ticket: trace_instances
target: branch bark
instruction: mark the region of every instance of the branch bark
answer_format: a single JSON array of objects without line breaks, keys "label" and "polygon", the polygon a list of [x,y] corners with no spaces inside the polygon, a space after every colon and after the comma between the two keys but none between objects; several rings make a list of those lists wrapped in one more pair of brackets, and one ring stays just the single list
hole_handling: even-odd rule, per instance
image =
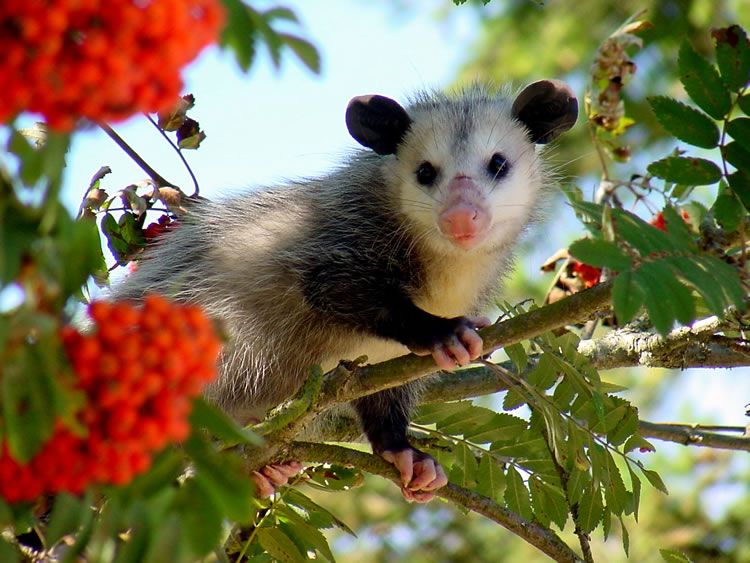
[{"label": "branch bark", "polygon": [[[494,521],[528,542],[554,560],[560,562],[578,562],[582,559],[572,550],[551,530],[533,522],[529,522],[488,498],[453,484],[449,484],[436,492],[437,495],[469,509]],[[378,456],[339,446],[305,442],[293,442],[286,448],[286,452],[291,458],[314,462],[331,462],[339,464],[352,465],[373,474],[379,475],[390,480],[400,486],[399,474],[393,466]]]}]

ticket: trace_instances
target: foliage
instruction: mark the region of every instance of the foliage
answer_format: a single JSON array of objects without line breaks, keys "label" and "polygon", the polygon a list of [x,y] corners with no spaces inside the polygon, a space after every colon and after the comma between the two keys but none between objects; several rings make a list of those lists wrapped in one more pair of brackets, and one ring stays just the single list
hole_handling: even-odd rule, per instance
[{"label": "foliage", "polygon": [[[703,55],[706,43],[691,23],[691,37],[701,37],[698,50],[687,40],[680,45],[677,72],[692,105],[662,94],[648,98],[652,138],[678,139],[678,147],[625,181],[615,178],[613,167],[635,155],[625,137],[643,122],[627,101],[627,90],[637,79],[636,50],[663,32],[672,40],[686,34],[680,25],[665,31],[664,13],[658,12],[652,24],[632,17],[596,50],[585,97],[587,125],[602,176],[598,198],[587,202],[579,189],[568,187],[565,194],[590,235],[570,245],[570,275],[589,287],[606,278],[612,286],[612,310],[605,323],[618,327],[671,337],[673,327],[717,317],[713,342],[745,354],[743,335],[747,292],[745,235],[750,205],[750,117],[750,53],[746,32],[738,24],[713,30],[716,65]],[[628,533],[644,511],[665,502],[666,484],[641,456],[654,450],[635,404],[621,397],[622,387],[601,378],[594,359],[581,352],[581,341],[591,336],[593,328],[563,330],[572,313],[554,325],[561,330],[538,330],[529,340],[504,343],[505,362],[483,362],[487,381],[504,392],[501,408],[490,408],[466,399],[424,403],[412,423],[416,441],[446,468],[459,509],[475,509],[478,497],[502,525],[521,522],[519,535],[533,544],[540,534],[553,545],[545,552],[566,561],[572,544],[590,561],[591,537],[619,535],[626,555],[630,549]],[[300,430],[330,397],[320,369],[299,395],[255,426],[243,428],[200,398],[191,403],[191,431],[180,446],[161,449],[149,469],[125,484],[103,484],[39,499],[35,504],[0,501],[0,560],[11,561],[27,556],[104,561],[193,561],[205,558],[263,561],[336,560],[325,531],[335,529],[354,535],[349,526],[315,500],[320,490],[350,499],[369,492],[360,469],[334,459],[318,460],[270,499],[257,499],[248,472],[282,458]],[[101,125],[151,178],[108,194],[103,185],[109,168],[101,167],[85,192],[76,221],[58,201],[69,136],[43,128],[19,132],[11,123],[8,150],[14,164],[0,167],[0,297],[7,299],[0,312],[0,441],[19,464],[42,452],[57,424],[83,437],[91,435],[77,417],[86,410],[86,397],[73,381],[89,368],[83,338],[65,356],[62,335],[85,295],[88,278],[106,286],[109,273],[101,242],[108,246],[114,267],[136,264],[146,244],[177,225],[200,191],[196,180],[191,196],[162,177],[106,124]],[[321,65],[316,49],[298,35],[278,30],[299,24],[294,12],[282,7],[259,11],[238,0],[222,0],[228,19],[219,43],[232,50],[243,71],[255,63],[258,45],[265,45],[276,68],[285,47],[316,73]],[[187,165],[183,150],[198,149],[206,136],[192,116],[196,99],[186,95],[172,110],[148,117]],[[526,21],[530,3],[511,2],[488,25],[518,33],[536,33],[541,20]],[[505,320],[533,318],[552,307],[498,304]],[[127,338],[115,333],[94,359],[112,359],[126,356]],[[169,345],[152,334],[132,351],[135,357],[153,347],[164,355],[163,373],[168,373]],[[588,33],[568,44],[580,59],[595,51]],[[561,23],[545,12],[542,24],[570,34],[569,17]],[[628,198],[645,205],[653,216],[644,219],[623,204]],[[690,560],[680,550],[662,549],[666,561]],[[97,404],[114,388],[107,384],[96,390]],[[351,447],[327,446],[344,457]],[[99,327],[116,332],[117,322],[106,322]],[[175,317],[166,314],[160,321],[168,327]],[[566,285],[565,292],[574,294],[583,287]],[[541,50],[557,43],[538,41]],[[0,463],[0,481],[9,480]]]}]

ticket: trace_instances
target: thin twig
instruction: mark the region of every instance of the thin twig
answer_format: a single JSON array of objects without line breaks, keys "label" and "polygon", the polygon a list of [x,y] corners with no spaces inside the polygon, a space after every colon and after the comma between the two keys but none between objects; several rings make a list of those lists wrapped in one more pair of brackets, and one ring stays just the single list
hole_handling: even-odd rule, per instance
[{"label": "thin twig", "polygon": [[104,123],[98,123],[99,127],[139,166],[156,184],[159,187],[172,187],[178,189],[178,187],[165,179],[157,172],[121,137],[108,125]]},{"label": "thin twig", "polygon": [[175,144],[153,118],[148,114],[144,114],[145,116],[153,125],[161,135],[172,147],[181,159],[193,182],[194,186],[194,192],[191,197],[199,196],[199,185],[197,179],[190,166],[183,154],[179,146]]}]

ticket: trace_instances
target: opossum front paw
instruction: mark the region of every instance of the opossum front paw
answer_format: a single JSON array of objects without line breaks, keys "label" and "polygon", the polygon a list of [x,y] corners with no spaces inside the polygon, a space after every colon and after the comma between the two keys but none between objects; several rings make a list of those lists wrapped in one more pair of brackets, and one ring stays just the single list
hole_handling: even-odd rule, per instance
[{"label": "opossum front paw", "polygon": [[476,330],[490,325],[491,321],[486,317],[458,317],[451,319],[447,319],[447,325],[440,336],[436,338],[428,345],[424,347],[420,346],[410,347],[413,352],[422,355],[431,354],[438,367],[444,370],[452,370],[459,366],[464,366],[481,356],[483,349],[483,342],[481,337],[477,334]]},{"label": "opossum front paw", "polygon": [[289,479],[295,476],[301,472],[303,468],[302,464],[297,461],[289,461],[265,466],[258,471],[254,471],[251,477],[255,484],[258,497],[263,498],[270,497],[275,491],[277,487],[288,484]]},{"label": "opossum front paw", "polygon": [[401,479],[401,490],[404,497],[408,502],[426,503],[434,497],[434,491],[446,485],[448,481],[445,472],[433,457],[412,447],[397,452],[389,451],[382,452],[381,456],[387,461],[391,463],[398,469]]}]

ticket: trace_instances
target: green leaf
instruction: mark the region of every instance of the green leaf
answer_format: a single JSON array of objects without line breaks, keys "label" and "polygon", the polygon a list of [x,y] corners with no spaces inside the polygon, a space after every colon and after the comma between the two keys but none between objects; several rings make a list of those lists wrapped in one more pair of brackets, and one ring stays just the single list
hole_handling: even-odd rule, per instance
[{"label": "green leaf", "polygon": [[467,405],[464,409],[451,415],[436,423],[438,429],[447,434],[453,435],[470,433],[477,428],[483,427],[494,419],[497,413],[489,409],[472,405]]},{"label": "green leaf", "polygon": [[672,252],[683,248],[667,233],[646,222],[635,214],[620,209],[612,210],[615,229],[617,236],[635,248],[643,256],[653,253]]},{"label": "green leaf", "polygon": [[232,446],[240,444],[263,445],[263,439],[247,428],[243,428],[221,410],[205,401],[204,399],[199,397],[193,401],[193,408],[190,417],[190,421],[191,425],[207,429],[211,434],[223,441],[225,446]]},{"label": "green leaf", "polygon": [[500,500],[505,484],[504,474],[502,469],[493,456],[486,454],[481,457],[477,473],[477,482],[478,480],[477,492],[487,497],[496,501]]},{"label": "green leaf", "polygon": [[514,343],[516,344],[509,345],[504,348],[505,352],[514,364],[519,372],[525,368],[528,364],[528,357],[522,343]]},{"label": "green leaf", "polygon": [[620,526],[622,538],[622,543],[624,552],[627,558],[629,556],[629,552],[630,542],[629,533],[622,518],[620,518]]},{"label": "green leaf", "polygon": [[718,182],[722,174],[720,169],[714,162],[701,158],[671,156],[652,163],[648,167],[648,172],[652,175],[666,180],[672,182],[694,186],[699,185],[709,185]]},{"label": "green leaf", "polygon": [[311,525],[317,528],[330,528],[335,526],[356,538],[355,532],[351,528],[325,508],[321,506],[305,495],[298,490],[289,488],[284,491],[284,502],[289,505],[292,505],[303,512],[303,518]]},{"label": "green leaf", "polygon": [[635,434],[629,438],[628,438],[622,450],[626,453],[638,449],[643,452],[647,451],[651,452],[655,451],[655,447],[648,441],[644,438],[638,434]]},{"label": "green leaf", "polygon": [[587,471],[582,471],[578,469],[574,469],[570,474],[567,485],[567,494],[571,503],[575,504],[580,502],[583,497],[584,492],[591,487],[591,479]]},{"label": "green leaf", "polygon": [[716,44],[716,58],[722,78],[730,89],[738,90],[744,87],[750,80],[750,44],[746,32],[738,25],[733,25],[729,27],[711,30]]},{"label": "green leaf", "polygon": [[223,529],[222,522],[222,512],[220,508],[215,502],[210,492],[203,483],[194,479],[188,479],[179,490],[177,502],[187,538],[195,559],[201,558],[207,555],[221,542]]},{"label": "green leaf", "polygon": [[678,61],[681,81],[693,101],[715,119],[722,119],[729,111],[731,104],[730,94],[726,89],[716,68],[707,60],[696,52],[688,41],[684,41],[680,48]]},{"label": "green leaf", "polygon": [[624,271],[618,275],[614,282],[612,296],[615,313],[619,323],[626,323],[632,320],[638,312],[643,304],[644,300],[644,294],[641,288],[635,282],[634,276],[632,271]]},{"label": "green leaf", "polygon": [[307,557],[301,553],[293,541],[279,528],[275,528],[261,527],[257,532],[258,539],[262,547],[273,557],[285,563],[295,563],[301,561],[308,561]]},{"label": "green leaf", "polygon": [[746,117],[742,117],[740,118],[736,118],[728,122],[726,131],[729,135],[746,150],[750,150],[750,118]]},{"label": "green leaf", "polygon": [[91,498],[80,499],[67,493],[62,493],[55,496],[53,508],[45,533],[46,546],[49,548],[56,544],[63,536],[76,532],[84,521],[91,511]]},{"label": "green leaf", "polygon": [[622,271],[631,267],[631,258],[614,243],[609,241],[599,239],[585,238],[577,241],[570,245],[569,250],[570,254],[582,262],[589,265],[597,267],[607,267],[617,271]]},{"label": "green leaf", "polygon": [[[336,562],[326,538],[319,530],[308,525],[299,519],[292,522],[287,523],[281,522],[279,527],[297,546],[300,552],[305,554],[309,551],[316,551],[322,555],[329,561]],[[309,560],[306,556],[305,560]]]},{"label": "green leaf", "polygon": [[529,481],[529,487],[531,494],[533,508],[538,520],[548,526],[550,521],[554,522],[562,531],[568,518],[568,509],[563,492],[559,488],[551,486],[540,479],[532,478]]},{"label": "green leaf", "polygon": [[730,232],[735,231],[742,222],[747,214],[747,212],[738,196],[722,183],[719,193],[711,209],[716,220],[722,228]]},{"label": "green leaf", "polygon": [[671,329],[675,321],[686,324],[695,319],[695,301],[689,289],[677,280],[672,272],[664,261],[644,263],[634,274],[634,281],[640,288],[644,296],[644,302],[651,321],[659,333],[664,335]]},{"label": "green leaf", "polygon": [[358,487],[362,484],[364,477],[361,471],[356,468],[349,468],[337,465],[333,465],[329,467],[320,466],[307,472],[310,479],[307,483],[308,485],[331,491],[343,491]]},{"label": "green leaf", "polygon": [[742,202],[746,210],[750,210],[750,174],[741,171],[737,171],[727,176],[727,181],[730,188],[739,198]]},{"label": "green leaf", "polygon": [[510,465],[507,470],[506,479],[505,501],[508,509],[529,521],[533,518],[529,492],[517,470]]},{"label": "green leaf", "polygon": [[642,472],[652,486],[665,494],[669,494],[667,488],[660,476],[656,471],[641,468]]},{"label": "green leaf", "polygon": [[683,251],[688,251],[697,252],[698,250],[695,240],[695,236],[682,216],[673,206],[669,205],[663,209],[662,213],[666,223],[667,235],[677,248]]},{"label": "green leaf", "polygon": [[428,404],[419,406],[417,414],[413,419],[413,422],[424,425],[431,424],[437,424],[451,416],[462,412],[473,405],[470,400]]},{"label": "green leaf", "polygon": [[628,495],[619,470],[611,454],[607,449],[602,452],[604,463],[602,468],[604,496],[605,496],[607,507],[611,512],[617,515],[621,515],[624,511],[628,500]]},{"label": "green leaf", "polygon": [[478,466],[476,459],[471,450],[464,443],[459,443],[454,449],[454,464],[451,469],[449,477],[451,481],[465,488],[473,488],[476,481]]},{"label": "green leaf", "polygon": [[738,98],[737,102],[740,108],[746,115],[750,115],[750,93],[746,93]]},{"label": "green leaf", "polygon": [[223,47],[227,47],[231,49],[239,66],[246,73],[255,59],[256,51],[255,45],[258,31],[245,6],[241,0],[221,0],[227,13],[226,24],[223,28],[220,43]]},{"label": "green leaf", "polygon": [[244,469],[242,463],[237,456],[225,452],[220,454],[194,434],[185,442],[185,449],[193,460],[195,467],[195,479],[199,486],[211,496],[216,505],[220,507],[223,514],[240,523],[250,523],[254,514],[252,499],[254,495],[253,486]]},{"label": "green leaf", "polygon": [[719,141],[720,133],[716,123],[708,116],[702,112],[666,96],[656,96],[647,98],[660,124],[675,137],[692,145],[704,148],[715,148]]},{"label": "green leaf", "polygon": [[750,150],[745,148],[735,141],[728,144],[722,147],[722,155],[724,159],[738,170],[750,174]]},{"label": "green leaf", "polygon": [[0,536],[0,560],[4,563],[20,563],[21,559],[21,554],[17,548],[17,547],[7,542],[4,537]]},{"label": "green leaf", "polygon": [[667,563],[692,563],[692,560],[688,556],[681,552],[677,550],[669,549],[660,549],[660,554],[663,560]]},{"label": "green leaf", "polygon": [[503,413],[495,413],[490,421],[483,425],[479,426],[464,433],[464,437],[468,440],[474,443],[501,442],[515,439],[523,433],[527,428],[528,424],[524,419]]},{"label": "green leaf", "polygon": [[601,492],[598,486],[592,484],[585,487],[582,493],[581,498],[578,504],[578,522],[581,528],[584,533],[589,533],[594,530],[602,519],[603,507]]},{"label": "green leaf", "polygon": [[703,270],[713,276],[714,282],[714,287],[721,289],[724,302],[727,306],[732,305],[740,309],[744,309],[744,291],[740,280],[738,271],[733,267],[716,257],[705,255],[693,258]]},{"label": "green leaf", "polygon": [[319,74],[321,69],[321,64],[320,55],[314,45],[307,41],[299,37],[289,34],[281,33],[279,35],[284,43],[289,47],[306,67],[315,74]]}]

